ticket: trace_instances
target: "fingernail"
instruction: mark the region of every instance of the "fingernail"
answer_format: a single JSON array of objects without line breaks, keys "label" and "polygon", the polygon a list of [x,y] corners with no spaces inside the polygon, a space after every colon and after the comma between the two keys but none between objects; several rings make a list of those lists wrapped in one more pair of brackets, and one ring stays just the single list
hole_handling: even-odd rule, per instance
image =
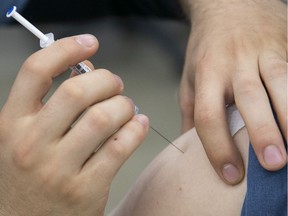
[{"label": "fingernail", "polygon": [[222,169],[223,176],[226,180],[227,181],[230,183],[235,183],[240,180],[240,175],[239,171],[234,165],[230,164],[227,164],[223,166],[223,171]]},{"label": "fingernail", "polygon": [[274,145],[271,145],[267,146],[264,150],[264,157],[265,163],[272,166],[279,165],[281,162],[282,164],[283,158],[280,152],[279,148]]},{"label": "fingernail", "polygon": [[134,117],[137,119],[138,123],[139,122],[146,127],[149,125],[149,120],[145,115],[139,114]]},{"label": "fingernail", "polygon": [[123,90],[124,86],[124,84],[122,80],[119,76],[114,74],[114,76],[116,80],[119,84],[120,85],[122,90]]},{"label": "fingernail", "polygon": [[124,96],[124,99],[125,97],[130,104],[132,109],[132,106],[134,110],[135,105],[133,100],[130,98],[126,96]]},{"label": "fingernail", "polygon": [[75,40],[81,45],[86,47],[90,47],[94,46],[97,42],[97,40],[93,35],[87,34],[82,34],[84,35],[80,35],[76,36],[76,39]]}]

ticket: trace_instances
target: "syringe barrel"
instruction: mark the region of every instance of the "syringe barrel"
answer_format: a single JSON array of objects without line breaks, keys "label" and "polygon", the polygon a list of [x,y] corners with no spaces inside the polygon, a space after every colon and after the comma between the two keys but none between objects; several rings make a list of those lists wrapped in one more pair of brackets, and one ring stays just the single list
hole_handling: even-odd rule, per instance
[{"label": "syringe barrel", "polygon": [[78,74],[83,74],[91,71],[91,70],[85,63],[81,62],[75,65],[70,68]]}]

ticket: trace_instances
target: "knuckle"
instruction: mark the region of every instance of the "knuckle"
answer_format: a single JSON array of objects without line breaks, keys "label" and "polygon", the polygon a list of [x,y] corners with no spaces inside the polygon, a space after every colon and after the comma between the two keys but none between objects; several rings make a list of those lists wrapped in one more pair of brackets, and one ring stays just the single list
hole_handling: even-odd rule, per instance
[{"label": "knuckle", "polygon": [[72,80],[67,80],[60,86],[60,90],[62,94],[63,94],[65,98],[77,101],[82,101],[85,95],[85,90],[79,85],[77,85],[76,81]]},{"label": "knuckle", "polygon": [[41,169],[40,170],[38,174],[38,179],[41,185],[45,185],[50,188],[54,188],[58,183],[56,182],[59,181],[59,176],[58,178],[59,173],[56,169],[51,166],[48,166]]},{"label": "knuckle", "polygon": [[91,108],[88,112],[88,124],[90,128],[95,129],[99,129],[99,127],[104,128],[111,123],[111,121],[108,114],[107,113],[104,109],[100,109],[99,107],[95,108]]},{"label": "knuckle", "polygon": [[32,54],[31,56],[26,59],[22,66],[23,71],[24,71],[28,73],[36,73],[43,68],[42,63],[42,62],[36,60],[35,55],[37,54]]},{"label": "knuckle", "polygon": [[203,76],[208,76],[208,74],[210,74],[215,70],[213,66],[213,61],[214,63],[213,56],[210,56],[207,54],[200,59],[199,60],[196,65],[196,79],[198,75]]},{"label": "knuckle", "polygon": [[146,134],[149,131],[141,124],[138,123],[140,122],[135,122],[135,121],[131,124],[127,125],[128,130],[132,132],[132,134],[128,137],[127,138],[127,142],[132,143],[139,143],[144,139]]},{"label": "knuckle", "polygon": [[239,79],[238,85],[236,86],[238,94],[241,96],[249,95],[253,94],[263,88],[263,85],[260,80],[248,78],[241,78],[243,79]]},{"label": "knuckle", "polygon": [[21,144],[17,145],[12,152],[12,159],[14,163],[14,164],[18,169],[27,170],[33,167],[34,163],[34,146],[28,142],[23,141]]},{"label": "knuckle", "polygon": [[108,145],[108,151],[112,158],[114,158],[114,159],[122,161],[123,160],[126,158],[130,151],[129,150],[126,146],[127,145],[121,145],[121,143],[120,142],[116,142],[112,145]]},{"label": "knuckle", "polygon": [[135,105],[132,99],[129,98],[125,96],[119,95],[115,96],[114,98],[118,101],[119,107],[123,104],[125,105],[125,110],[129,111],[130,114],[133,115],[135,111]]},{"label": "knuckle", "polygon": [[65,181],[63,181],[59,188],[60,196],[65,198],[69,203],[73,204],[80,203],[83,199],[85,197],[85,193],[86,191],[82,188],[84,187],[78,186],[82,184],[80,184],[74,179],[70,177],[66,178],[65,177]]},{"label": "knuckle", "polygon": [[107,83],[107,84],[111,89],[113,92],[114,93],[119,93],[123,92],[124,88],[124,84],[122,80],[119,76],[114,75],[113,73],[106,69],[97,69],[97,73],[100,77],[99,78],[103,81],[101,82]]},{"label": "knuckle", "polygon": [[201,127],[206,125],[210,123],[219,118],[217,112],[211,108],[207,108],[209,107],[207,105],[206,108],[203,108],[195,113],[195,123],[196,127],[199,126]]},{"label": "knuckle", "polygon": [[49,85],[52,83],[52,79],[49,76],[45,71],[45,67],[44,69],[43,66],[42,62],[34,58],[33,55],[32,56],[27,59],[26,59],[21,68],[20,72],[31,79],[35,79],[42,82],[42,85]]},{"label": "knuckle", "polygon": [[65,198],[70,204],[77,204],[82,203],[85,198],[86,195],[82,187],[73,186],[69,186],[65,185],[64,187],[63,185],[61,192],[61,196]]},{"label": "knuckle", "polygon": [[266,73],[264,73],[264,77],[268,82],[272,81],[276,79],[282,79],[287,77],[287,66],[284,64],[278,63],[274,63],[273,65],[272,63]]},{"label": "knuckle", "polygon": [[113,73],[106,69],[98,69],[97,72],[100,76],[101,74],[102,79],[107,80],[105,81],[111,82],[114,78],[114,77]]},{"label": "knuckle", "polygon": [[273,143],[274,140],[278,140],[278,138],[277,134],[278,134],[275,130],[273,126],[270,126],[272,125],[268,123],[264,123],[260,125],[259,125],[253,129],[255,130],[251,133],[251,138],[256,146],[262,145],[269,144]]},{"label": "knuckle", "polygon": [[[60,61],[69,62],[69,60],[73,59],[73,55],[77,53],[80,54],[81,52],[81,47],[83,46],[80,46],[80,50],[78,46],[75,46],[75,40],[74,40],[70,38],[64,38],[60,40],[57,40],[51,47],[53,46],[52,50],[53,49],[55,49],[56,54],[57,52],[57,57],[62,60]],[[76,64],[75,62],[74,64]]]},{"label": "knuckle", "polygon": [[69,42],[71,41],[65,41],[65,42],[60,45],[60,43],[57,47],[59,53],[61,53],[61,56],[64,60],[65,58],[69,59],[69,56],[74,52],[76,52],[76,50],[74,46],[72,45],[74,44]]}]

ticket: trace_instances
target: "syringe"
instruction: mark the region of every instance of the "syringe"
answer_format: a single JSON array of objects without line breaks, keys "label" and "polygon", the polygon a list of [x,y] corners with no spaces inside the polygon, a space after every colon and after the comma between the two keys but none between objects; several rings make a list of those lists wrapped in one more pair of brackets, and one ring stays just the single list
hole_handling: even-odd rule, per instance
[{"label": "syringe", "polygon": [[[12,17],[16,20],[32,33],[37,37],[40,39],[40,46],[41,48],[45,48],[55,42],[53,33],[50,33],[44,34],[26,19],[21,15],[17,12],[17,8],[16,6],[12,6],[8,11],[6,14],[7,18]],[[71,67],[72,71],[74,71],[78,74],[82,74],[85,73],[92,71],[85,63],[81,62]],[[158,134],[170,144],[176,148],[178,150],[183,153],[185,152],[180,149],[180,148],[175,145],[175,144],[165,137],[158,131],[151,126],[149,127],[156,132]],[[139,114],[139,109],[136,105],[134,111],[135,114]]]},{"label": "syringe", "polygon": [[[47,47],[53,43],[55,42],[53,33],[44,34],[32,24],[21,15],[17,12],[17,8],[16,6],[12,6],[8,11],[6,14],[7,18],[12,17],[16,20],[32,33],[37,37],[40,39],[40,47],[43,48]],[[86,73],[91,71],[91,70],[85,63],[81,62],[70,68],[78,74],[81,74]]]}]

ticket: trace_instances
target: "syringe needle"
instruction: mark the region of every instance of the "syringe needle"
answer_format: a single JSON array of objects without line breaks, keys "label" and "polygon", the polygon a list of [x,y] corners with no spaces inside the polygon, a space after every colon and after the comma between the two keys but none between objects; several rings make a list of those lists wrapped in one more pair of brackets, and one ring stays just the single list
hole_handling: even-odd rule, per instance
[{"label": "syringe needle", "polygon": [[154,128],[151,126],[150,127],[151,129],[164,139],[170,144],[178,150],[184,154],[184,151],[183,151],[177,146],[172,142],[164,136],[158,131]]},{"label": "syringe needle", "polygon": [[[184,151],[183,151],[177,146],[163,135],[157,130],[153,127],[150,125],[150,128],[155,132],[161,137],[164,139],[170,144],[182,153],[184,154]],[[140,109],[136,106],[135,107],[135,114],[139,114],[140,113]]]}]

